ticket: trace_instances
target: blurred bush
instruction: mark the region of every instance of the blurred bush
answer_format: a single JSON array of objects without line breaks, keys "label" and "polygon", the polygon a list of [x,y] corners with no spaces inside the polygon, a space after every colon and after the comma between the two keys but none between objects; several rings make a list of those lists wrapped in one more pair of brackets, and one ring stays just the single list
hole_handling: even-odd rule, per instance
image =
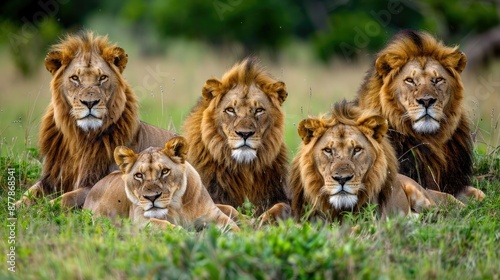
[{"label": "blurred bush", "polygon": [[[499,25],[498,1],[485,0],[424,0],[420,1],[406,0],[375,1],[365,0],[271,0],[267,1],[247,0],[194,0],[188,1],[158,0],[88,1],[80,2],[65,0],[10,0],[1,4],[0,16],[1,44],[7,45],[18,68],[25,75],[29,75],[35,65],[39,65],[39,59],[46,51],[49,44],[53,43],[63,30],[70,31],[81,29],[89,18],[97,14],[130,23],[131,31],[141,44],[147,45],[148,40],[142,40],[146,33],[161,38],[179,38],[205,41],[217,47],[238,42],[249,53],[265,48],[276,52],[288,43],[297,39],[309,42],[320,60],[327,61],[336,55],[350,61],[361,55],[378,51],[393,34],[402,29],[419,29],[435,33],[449,44],[460,43],[471,35],[479,34]],[[146,54],[149,48],[143,47]]]},{"label": "blurred bush", "polygon": [[152,25],[161,37],[180,37],[193,40],[202,40],[217,46],[229,43],[238,42],[249,51],[262,48],[278,49],[287,43],[307,20],[302,10],[292,1],[271,0],[264,2],[256,0],[218,0],[210,1],[198,0],[186,1],[164,0],[154,0],[147,2],[139,0],[128,0],[121,10],[121,16],[134,23],[148,23]]},{"label": "blurred bush", "polygon": [[29,76],[40,65],[40,61],[44,56],[48,50],[48,46],[53,43],[61,36],[64,31],[70,31],[82,28],[84,21],[89,14],[97,12],[97,0],[78,1],[60,0],[40,0],[36,1],[24,0],[10,0],[2,2],[0,10],[0,27],[1,31],[0,44],[7,46],[17,68],[24,76]]}]

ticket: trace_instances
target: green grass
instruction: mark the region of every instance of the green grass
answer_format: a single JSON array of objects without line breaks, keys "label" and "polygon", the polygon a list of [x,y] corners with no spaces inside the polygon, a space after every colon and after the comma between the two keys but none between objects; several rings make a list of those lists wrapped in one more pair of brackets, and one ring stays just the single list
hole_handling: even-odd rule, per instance
[{"label": "green grass", "polygon": [[496,279],[500,278],[500,199],[500,156],[497,152],[488,156],[476,156],[475,166],[476,178],[473,184],[486,192],[486,198],[483,202],[472,201],[464,208],[448,208],[423,214],[417,218],[395,218],[385,221],[375,221],[371,207],[360,215],[349,217],[342,225],[334,224],[327,225],[304,223],[300,225],[290,221],[256,230],[243,223],[241,233],[225,234],[212,227],[198,233],[177,229],[162,231],[145,230],[139,231],[133,228],[128,220],[124,220],[120,227],[103,218],[94,218],[90,212],[85,210],[64,211],[56,206],[51,206],[46,199],[41,199],[38,204],[30,208],[20,208],[15,214],[17,218],[15,238],[16,273],[9,272],[5,259],[9,251],[8,237],[10,233],[8,226],[8,168],[15,168],[16,200],[29,184],[39,176],[40,163],[32,158],[31,152],[15,159],[2,158],[0,162],[1,180],[1,204],[0,213],[5,226],[0,227],[2,262],[0,279],[189,279],[194,278],[213,279],[381,279]]},{"label": "green grass", "polygon": [[[20,80],[10,63],[0,64],[0,83],[3,87],[0,96],[0,218],[5,222],[0,228],[1,279],[189,279],[193,278],[284,279],[500,279],[500,162],[498,118],[491,110],[498,105],[499,95],[493,93],[497,83],[484,83],[479,74],[471,76],[464,82],[470,97],[480,92],[473,116],[477,134],[477,142],[474,168],[475,178],[474,184],[487,194],[483,202],[472,202],[463,209],[452,208],[429,212],[415,219],[393,219],[386,221],[375,221],[370,210],[349,219],[341,225],[297,224],[290,221],[258,230],[242,225],[242,233],[222,234],[213,228],[197,233],[175,230],[161,232],[136,230],[125,220],[120,228],[105,219],[96,219],[87,211],[77,210],[66,212],[43,201],[34,207],[19,209],[15,214],[17,218],[15,235],[16,273],[9,272],[6,258],[9,251],[8,202],[9,167],[15,170],[15,200],[40,176],[41,165],[36,148],[38,125],[50,99],[49,88],[50,76],[40,61],[40,70],[30,80]],[[211,77],[219,77],[238,59],[236,54],[224,55],[185,43],[170,43],[165,57],[141,58],[126,43],[124,47],[129,53],[129,64],[124,73],[140,99],[142,119],[154,125],[180,130],[180,125],[199,96],[205,80]],[[328,65],[317,65],[302,47],[292,47],[273,60],[263,57],[263,62],[274,76],[286,82],[289,96],[283,106],[286,113],[286,140],[292,157],[299,144],[296,126],[301,119],[326,112],[334,101],[354,96],[366,68],[366,61],[358,65],[347,65],[334,61]],[[150,70],[158,68],[165,74],[155,83],[144,83]],[[496,65],[487,78],[498,72],[500,64]],[[8,63],[9,59],[0,49],[0,58]]]}]

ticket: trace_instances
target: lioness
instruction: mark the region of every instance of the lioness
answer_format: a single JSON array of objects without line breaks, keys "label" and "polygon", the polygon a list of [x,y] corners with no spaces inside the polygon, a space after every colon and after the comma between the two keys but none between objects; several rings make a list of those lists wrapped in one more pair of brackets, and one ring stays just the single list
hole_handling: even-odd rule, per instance
[{"label": "lioness", "polygon": [[129,217],[136,224],[143,226],[149,222],[162,225],[179,225],[185,228],[199,229],[210,223],[214,223],[221,229],[230,229],[234,231],[239,231],[239,227],[215,205],[202,183],[199,175],[195,170],[186,160],[186,155],[188,148],[185,138],[177,136],[168,141],[163,149],[150,147],[138,154],[126,147],[122,146],[116,148],[114,154],[115,160],[122,172],[113,172],[101,180],[90,190],[83,208],[89,209],[98,216],[105,216],[110,218],[121,217]]}]

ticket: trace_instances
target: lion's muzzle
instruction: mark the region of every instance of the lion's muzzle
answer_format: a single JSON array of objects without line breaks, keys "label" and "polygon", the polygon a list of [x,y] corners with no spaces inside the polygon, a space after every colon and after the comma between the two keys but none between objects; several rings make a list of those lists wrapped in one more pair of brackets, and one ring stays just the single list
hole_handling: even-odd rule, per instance
[{"label": "lion's muzzle", "polygon": [[82,130],[86,131],[99,129],[103,123],[103,119],[107,111],[106,107],[104,103],[106,99],[104,95],[99,88],[95,87],[88,87],[83,89],[74,99],[74,103],[72,113],[77,120],[77,124]]},{"label": "lion's muzzle", "polygon": [[235,133],[239,136],[245,140],[247,140],[247,139],[255,134],[255,131],[236,131]]},{"label": "lion's muzzle", "polygon": [[251,120],[247,118],[243,118],[235,127],[234,134],[238,135],[232,141],[232,147],[233,145],[232,155],[233,159],[240,163],[249,163],[253,161],[257,156],[255,139],[254,141],[253,137],[256,133],[255,126]]},{"label": "lion's muzzle", "polygon": [[416,100],[418,104],[422,105],[423,107],[427,109],[434,104],[437,100],[437,99],[430,96],[426,96],[422,98],[417,98]]},{"label": "lion's muzzle", "polygon": [[350,181],[354,176],[350,174],[346,175],[347,174],[341,175],[339,175],[338,173],[333,176],[332,175],[332,179],[338,183],[339,185],[344,186],[346,182]]},{"label": "lion's muzzle", "polygon": [[100,102],[100,99],[96,99],[98,100],[80,100],[80,102],[90,110],[91,109]]},{"label": "lion's muzzle", "polygon": [[153,195],[143,195],[144,198],[152,202],[153,204],[160,196],[161,198],[162,193],[161,192]]}]

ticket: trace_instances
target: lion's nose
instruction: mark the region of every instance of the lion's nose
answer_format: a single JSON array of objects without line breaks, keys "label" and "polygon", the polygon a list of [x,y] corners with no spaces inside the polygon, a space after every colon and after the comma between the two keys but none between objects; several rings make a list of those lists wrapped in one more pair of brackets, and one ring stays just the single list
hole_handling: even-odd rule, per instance
[{"label": "lion's nose", "polygon": [[250,137],[256,133],[252,131],[244,131],[246,132],[241,131],[237,131],[236,134],[243,138],[245,140],[249,138]]},{"label": "lion's nose", "polygon": [[100,100],[93,100],[91,101],[81,100],[79,101],[89,109],[93,108],[96,104],[98,104]]},{"label": "lion's nose", "polygon": [[343,176],[339,175],[335,175],[331,177],[336,181],[342,186],[344,186],[344,184],[352,179],[354,177],[351,175]]},{"label": "lion's nose", "polygon": [[421,104],[422,105],[426,108],[428,108],[432,105],[437,101],[437,99],[432,97],[423,97],[425,98],[421,98],[417,99],[417,103]]},{"label": "lion's nose", "polygon": [[143,195],[144,198],[154,203],[154,201],[160,197],[162,193],[161,192],[155,195],[147,196],[149,195]]}]

